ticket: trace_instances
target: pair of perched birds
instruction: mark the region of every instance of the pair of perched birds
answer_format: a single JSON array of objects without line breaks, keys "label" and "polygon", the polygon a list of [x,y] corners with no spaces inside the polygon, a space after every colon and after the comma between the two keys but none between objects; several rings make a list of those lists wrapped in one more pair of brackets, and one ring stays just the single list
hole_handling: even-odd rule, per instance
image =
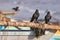
[{"label": "pair of perched birds", "polygon": [[[45,34],[45,30],[43,30],[38,28],[34,28],[30,27],[32,28],[30,29],[35,31],[35,36],[37,37],[42,34],[43,36]],[[37,20],[39,16],[39,12],[37,8],[30,21],[30,22],[34,22],[37,23],[38,21]],[[48,24],[49,20],[50,22],[51,16],[49,11],[48,11],[46,16],[45,17],[45,23]]]},{"label": "pair of perched birds", "polygon": [[[34,30],[36,38],[37,37],[40,35],[44,35],[45,34],[45,30],[37,28],[32,28],[31,26],[31,30]],[[37,8],[36,10],[32,17],[30,21],[31,22],[37,23],[38,21],[37,20],[39,16],[39,12]],[[48,24],[49,20],[50,22],[51,16],[49,11],[48,11],[46,16],[45,17],[45,23]],[[12,8],[13,10],[18,11],[19,7],[18,6],[14,8]]]}]

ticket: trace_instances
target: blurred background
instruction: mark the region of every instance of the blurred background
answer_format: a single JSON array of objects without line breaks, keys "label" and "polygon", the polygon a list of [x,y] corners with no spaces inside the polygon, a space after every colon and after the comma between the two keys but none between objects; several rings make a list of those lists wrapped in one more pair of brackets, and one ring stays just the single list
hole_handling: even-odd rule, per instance
[{"label": "blurred background", "polygon": [[[14,15],[11,18],[16,19],[16,20],[30,20],[33,14],[37,8],[38,9],[40,13],[39,19],[44,19],[45,15],[46,15],[46,10],[49,10],[51,12],[52,17],[53,17],[51,20],[55,21],[54,20],[57,21],[58,20],[59,22],[60,18],[59,17],[60,16],[60,0],[0,0],[0,11],[11,11],[13,7],[19,6],[20,12],[18,12],[17,14]],[[55,18],[53,19],[53,18]]]}]

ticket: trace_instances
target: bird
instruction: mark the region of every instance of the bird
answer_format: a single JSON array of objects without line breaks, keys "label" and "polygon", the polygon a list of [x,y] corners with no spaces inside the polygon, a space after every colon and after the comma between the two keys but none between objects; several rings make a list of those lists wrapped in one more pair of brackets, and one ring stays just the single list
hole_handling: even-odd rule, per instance
[{"label": "bird", "polygon": [[[37,23],[37,20],[39,16],[39,12],[37,8],[36,10],[32,17],[30,21],[31,22]],[[31,26],[31,31],[32,29],[35,33],[35,36],[38,37],[39,35],[39,29],[37,28],[32,28]]]},{"label": "bird", "polygon": [[37,22],[37,20],[39,16],[39,13],[37,8],[30,21],[31,22]]},{"label": "bird", "polygon": [[46,16],[45,17],[45,23],[48,24],[49,20],[50,22],[51,16],[49,11],[48,11]]},{"label": "bird", "polygon": [[11,8],[15,11],[18,11],[19,7],[18,6],[14,8]]},{"label": "bird", "polygon": [[[39,16],[39,13],[37,8],[30,21],[31,22],[32,22],[36,23]],[[32,30],[33,30],[33,29],[32,28]]]},{"label": "bird", "polygon": [[[48,24],[48,22],[49,22],[51,18],[50,11],[47,11],[47,13],[45,17],[45,23]],[[45,29],[43,29],[42,32],[43,35],[45,35]]]}]

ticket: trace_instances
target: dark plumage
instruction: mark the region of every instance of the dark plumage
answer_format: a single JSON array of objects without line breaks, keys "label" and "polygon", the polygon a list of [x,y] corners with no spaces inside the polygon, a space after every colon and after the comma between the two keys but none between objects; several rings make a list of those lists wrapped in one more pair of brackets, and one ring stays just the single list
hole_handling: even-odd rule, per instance
[{"label": "dark plumage", "polygon": [[16,8],[12,8],[13,10],[18,11],[19,7],[17,6]]},{"label": "dark plumage", "polygon": [[49,20],[50,22],[51,16],[49,11],[48,11],[46,16],[45,17],[45,23],[48,24]]},{"label": "dark plumage", "polygon": [[[36,23],[39,16],[39,13],[37,8],[30,21],[31,22],[35,22]],[[34,29],[32,28],[31,28],[32,30]]]},{"label": "dark plumage", "polygon": [[[48,24],[49,20],[50,22],[51,16],[49,11],[48,11],[46,16],[45,17],[45,23]],[[45,29],[43,29],[42,32],[43,35],[45,35]]]},{"label": "dark plumage", "polygon": [[39,16],[39,13],[37,8],[30,21],[30,22],[34,22],[32,21],[37,22],[37,20]]},{"label": "dark plumage", "polygon": [[[39,16],[39,13],[37,8],[30,21],[31,22],[35,22],[36,23]],[[34,28],[30,27],[32,28],[30,29],[35,31],[35,36],[38,37],[39,35],[39,29],[38,28]]]}]

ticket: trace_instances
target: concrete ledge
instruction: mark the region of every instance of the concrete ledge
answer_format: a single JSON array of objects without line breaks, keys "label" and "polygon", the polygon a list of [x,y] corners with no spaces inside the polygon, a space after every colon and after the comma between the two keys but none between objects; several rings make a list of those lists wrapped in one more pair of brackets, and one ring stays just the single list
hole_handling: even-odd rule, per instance
[{"label": "concrete ledge", "polygon": [[0,31],[0,35],[12,35],[10,36],[15,35],[17,36],[18,35],[34,35],[34,32],[32,31]]}]

